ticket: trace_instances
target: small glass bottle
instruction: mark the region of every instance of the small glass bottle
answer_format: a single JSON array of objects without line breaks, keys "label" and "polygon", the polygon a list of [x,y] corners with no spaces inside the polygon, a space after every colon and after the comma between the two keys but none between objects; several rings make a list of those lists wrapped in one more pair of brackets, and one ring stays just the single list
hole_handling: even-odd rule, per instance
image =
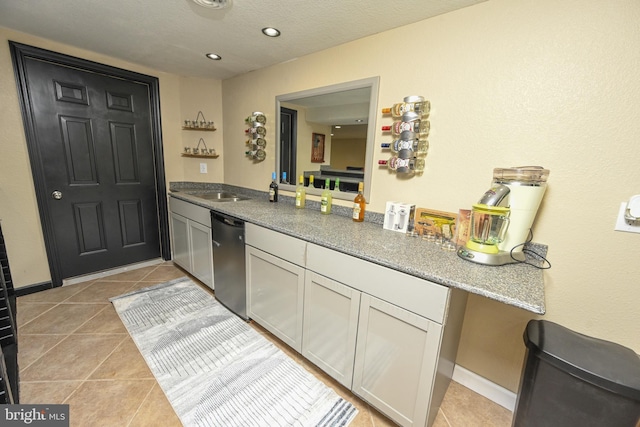
[{"label": "small glass bottle", "polygon": [[255,139],[257,136],[254,135],[258,135],[264,137],[266,134],[266,129],[265,127],[258,124],[255,124],[254,126],[250,128],[245,130],[245,134],[246,133],[250,135]]},{"label": "small glass bottle", "polygon": [[300,209],[304,209],[305,208],[306,198],[306,191],[304,185],[304,176],[300,175],[299,179],[299,183],[296,189],[295,202],[295,207]]},{"label": "small glass bottle", "polygon": [[413,132],[419,135],[419,137],[425,138],[429,134],[430,128],[430,122],[427,120],[422,120],[416,113],[407,113],[402,116],[401,120],[396,121],[390,126],[382,126],[382,131],[391,131],[394,136],[399,137],[403,132],[408,131]]},{"label": "small glass bottle", "polygon": [[354,198],[352,218],[354,222],[363,222],[365,214],[366,200],[363,194],[363,182],[359,182],[358,187],[358,195]]},{"label": "small glass bottle", "polygon": [[398,103],[394,104],[391,108],[383,108],[381,113],[386,114],[391,113],[393,117],[400,117],[404,114],[408,112],[412,112],[418,114],[422,117],[427,117],[430,112],[430,102],[426,100],[422,101],[416,102],[408,102]]},{"label": "small glass bottle", "polygon": [[330,180],[328,177],[325,181],[325,188],[321,194],[321,198],[320,207],[321,214],[325,214],[327,215],[331,213],[332,203],[332,196],[330,188]]},{"label": "small glass bottle", "polygon": [[250,116],[245,119],[246,123],[250,125],[254,123],[266,124],[266,117],[263,113],[259,112],[255,112]]},{"label": "small glass bottle", "polygon": [[272,181],[269,186],[269,201],[272,202],[277,202],[278,200],[278,185],[276,179],[277,176],[275,171],[272,174]]},{"label": "small glass bottle", "polygon": [[311,188],[314,188],[315,187],[314,180],[314,175],[310,175],[309,178],[309,185],[307,185]]},{"label": "small glass bottle", "polygon": [[287,179],[287,173],[288,172],[284,171],[282,173],[282,178],[281,183],[284,184],[288,184]]},{"label": "small glass bottle", "polygon": [[390,169],[394,170],[398,173],[420,173],[424,171],[425,164],[425,160],[420,158],[412,158],[404,159],[396,157],[392,157],[388,160],[382,160],[378,161],[378,165],[386,165]]},{"label": "small glass bottle", "polygon": [[381,148],[389,148],[392,152],[397,153],[403,150],[408,150],[414,153],[413,155],[426,155],[428,151],[429,145],[427,138],[421,138],[417,133],[406,131],[401,133],[400,137],[390,143],[382,143]]},{"label": "small glass bottle", "polygon": [[334,187],[333,191],[336,192],[340,192],[340,179],[338,178],[336,178],[334,183]]}]

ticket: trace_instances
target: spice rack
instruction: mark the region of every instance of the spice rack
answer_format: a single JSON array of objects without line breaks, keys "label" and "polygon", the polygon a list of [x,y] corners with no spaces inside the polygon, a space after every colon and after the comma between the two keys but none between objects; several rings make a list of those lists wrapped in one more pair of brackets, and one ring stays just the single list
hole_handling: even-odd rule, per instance
[{"label": "spice rack", "polygon": [[390,108],[381,109],[383,114],[392,114],[394,122],[391,126],[383,126],[382,131],[391,132],[394,139],[391,143],[382,143],[382,148],[389,148],[393,154],[388,160],[380,160],[377,164],[385,166],[392,172],[396,171],[397,175],[410,176],[419,175],[423,173],[425,166],[425,159],[428,149],[428,143],[427,138],[430,131],[430,123],[428,119],[430,111],[430,102],[421,96],[406,96],[401,103],[395,104]]},{"label": "spice rack", "polygon": [[246,142],[247,146],[247,151],[244,153],[250,158],[256,162],[262,162],[266,157],[266,153],[264,149],[266,145],[266,141],[265,137],[266,133],[265,122],[266,124],[266,116],[261,112],[253,112],[250,116],[245,119],[245,123],[250,127],[244,131],[249,138]]}]

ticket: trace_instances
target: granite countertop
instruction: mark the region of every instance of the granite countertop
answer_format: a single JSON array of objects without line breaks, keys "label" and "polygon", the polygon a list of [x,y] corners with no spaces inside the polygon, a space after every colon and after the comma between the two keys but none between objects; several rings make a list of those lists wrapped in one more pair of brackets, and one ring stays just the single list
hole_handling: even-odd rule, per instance
[{"label": "granite countertop", "polygon": [[[308,201],[306,209],[295,209],[292,197],[281,197],[278,203],[269,203],[267,193],[221,184],[185,183],[171,183],[171,196],[316,244],[446,286],[456,288],[539,314],[545,314],[543,271],[530,265],[514,264],[496,267],[476,264],[459,258],[456,253],[442,250],[439,245],[416,238],[407,237],[405,234],[383,229],[381,223],[381,214],[372,213],[364,223],[354,223],[348,215],[350,209],[333,205],[338,214],[320,215],[318,202]],[[235,202],[216,202],[197,197],[204,191],[222,191],[234,191],[252,199]]]}]

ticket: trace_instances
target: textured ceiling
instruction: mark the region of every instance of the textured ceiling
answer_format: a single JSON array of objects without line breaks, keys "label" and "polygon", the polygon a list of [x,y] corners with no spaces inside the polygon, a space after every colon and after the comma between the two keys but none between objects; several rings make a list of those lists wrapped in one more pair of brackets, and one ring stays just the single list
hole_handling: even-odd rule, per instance
[{"label": "textured ceiling", "polygon": [[[384,31],[472,5],[487,0],[324,0],[320,1],[300,0],[232,0],[230,8],[218,10],[204,8],[188,0],[0,0],[0,25],[9,28],[147,66],[162,71],[188,76],[224,79],[292,59]],[[267,26],[277,27],[283,34],[277,38],[268,38],[261,33],[261,29]],[[222,55],[222,61],[211,61],[203,55],[210,52]]]}]

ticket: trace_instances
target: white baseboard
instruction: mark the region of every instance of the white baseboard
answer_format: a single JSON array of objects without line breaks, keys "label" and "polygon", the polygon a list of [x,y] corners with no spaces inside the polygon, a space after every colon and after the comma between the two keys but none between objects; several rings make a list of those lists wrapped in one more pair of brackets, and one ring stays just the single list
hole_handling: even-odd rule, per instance
[{"label": "white baseboard", "polygon": [[509,390],[494,383],[479,375],[456,364],[454,368],[452,379],[462,385],[487,398],[505,408],[513,412],[515,410],[517,395]]}]

